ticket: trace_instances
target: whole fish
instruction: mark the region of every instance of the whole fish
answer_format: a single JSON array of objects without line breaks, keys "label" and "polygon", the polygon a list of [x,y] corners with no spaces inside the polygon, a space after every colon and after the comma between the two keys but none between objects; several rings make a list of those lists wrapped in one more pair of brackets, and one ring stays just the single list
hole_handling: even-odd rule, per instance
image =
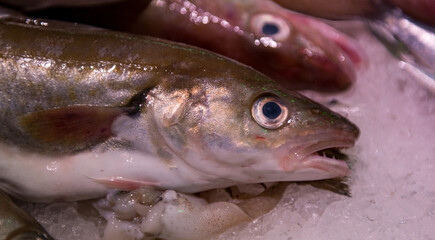
[{"label": "whole fish", "polygon": [[142,186],[159,189],[171,189],[184,192],[194,192],[246,183],[311,180],[340,177],[350,173],[346,163],[322,152],[326,149],[352,146],[359,134],[358,128],[341,116],[297,93],[285,89],[272,80],[248,67],[205,50],[147,37],[119,33],[72,24],[69,30],[65,24],[58,28],[49,21],[4,14],[0,20],[0,172],[0,188],[17,197],[41,202],[86,199],[104,196],[111,189],[132,190]]},{"label": "whole fish", "polygon": [[37,221],[21,209],[4,193],[0,190],[0,239],[5,240],[54,240],[43,228]]},{"label": "whole fish", "polygon": [[194,0],[154,0],[146,7],[137,6],[144,1],[135,1],[117,4],[111,8],[107,7],[88,9],[81,8],[74,10],[68,8],[62,9],[58,8],[37,13],[37,16],[41,16],[85,23],[123,31],[154,36],[198,46],[224,55],[251,66],[292,90],[307,89],[313,89],[319,91],[340,91],[349,87],[356,80],[355,72],[362,60],[361,52],[353,40],[337,30],[315,19],[289,11],[269,0],[224,0],[216,1]]}]

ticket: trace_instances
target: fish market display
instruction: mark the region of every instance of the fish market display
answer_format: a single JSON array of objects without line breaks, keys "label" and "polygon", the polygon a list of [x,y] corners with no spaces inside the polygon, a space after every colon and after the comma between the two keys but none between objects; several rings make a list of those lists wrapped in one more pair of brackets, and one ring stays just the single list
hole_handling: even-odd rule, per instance
[{"label": "fish market display", "polygon": [[19,198],[42,202],[87,199],[105,196],[110,189],[132,190],[141,187],[157,189],[170,189],[183,192],[195,192],[247,183],[312,180],[341,177],[350,173],[347,164],[334,156],[338,148],[352,146],[359,134],[357,127],[341,116],[299,94],[285,89],[270,79],[248,67],[201,49],[141,36],[130,35],[72,24],[71,28],[61,27],[48,21],[3,14],[0,23],[0,123],[0,188]]},{"label": "fish market display", "polygon": [[[291,239],[312,240],[326,239],[343,240],[367,238],[376,239],[432,239],[435,234],[434,222],[435,214],[434,195],[435,191],[434,158],[435,126],[434,95],[427,95],[427,91],[414,82],[412,77],[400,68],[399,64],[367,30],[360,22],[350,22],[345,27],[352,30],[351,34],[356,37],[369,58],[368,71],[360,71],[358,81],[350,91],[340,94],[331,95],[319,94],[317,100],[323,102],[329,102],[329,106],[346,116],[358,125],[362,133],[355,146],[345,151],[352,161],[350,174],[346,182],[349,186],[351,197],[347,197],[313,187],[309,185],[290,184],[279,204],[270,212],[250,222],[241,224],[212,239],[229,240],[245,240],[262,239],[285,240]],[[77,203],[56,203],[52,204],[33,204],[25,209],[32,213],[57,240],[84,239],[103,240],[95,236],[98,221],[87,221],[87,213],[83,215],[82,206],[76,208],[79,214],[72,214]]]},{"label": "fish market display", "polygon": [[31,240],[52,240],[52,239],[39,223],[29,215],[18,207],[6,194],[0,191],[0,239],[7,240],[22,240],[26,239]]},{"label": "fish market display", "polygon": [[103,27],[164,38],[197,46],[217,52],[251,66],[270,77],[289,89],[313,89],[319,91],[341,91],[347,89],[355,80],[355,72],[362,61],[362,55],[352,39],[335,29],[315,19],[286,10],[274,2],[266,0],[226,0],[216,1],[194,0],[189,1],[181,0],[154,0],[146,7],[133,5],[135,1],[103,8],[83,9],[54,9],[36,13],[37,16],[60,18],[66,20],[82,22]]}]

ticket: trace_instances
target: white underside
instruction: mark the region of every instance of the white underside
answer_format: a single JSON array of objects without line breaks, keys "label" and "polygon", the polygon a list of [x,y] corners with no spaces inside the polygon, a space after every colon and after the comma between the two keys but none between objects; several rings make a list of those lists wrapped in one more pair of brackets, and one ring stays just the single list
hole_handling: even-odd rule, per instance
[{"label": "white underside", "polygon": [[101,153],[88,152],[66,157],[45,157],[39,154],[23,153],[18,149],[14,149],[0,144],[0,176],[14,185],[1,181],[0,186],[10,193],[17,197],[34,201],[69,200],[86,199],[105,196],[111,188],[95,180],[132,180],[148,182],[158,182],[164,180],[168,184],[179,182],[180,180],[178,173],[173,173],[167,166],[157,159],[136,152],[118,151],[112,151]]},{"label": "white underside", "polygon": [[[140,152],[123,150],[114,150],[103,152],[87,152],[65,157],[49,157],[34,153],[26,153],[10,146],[0,145],[0,188],[16,197],[34,202],[46,202],[64,200],[70,201],[97,198],[105,196],[110,189],[129,189],[120,187],[116,182],[127,183],[131,181],[142,186],[148,186],[153,188],[170,189],[185,192],[196,192],[214,188],[225,187],[246,183],[285,181],[298,181],[323,179],[333,177],[330,173],[317,168],[304,168],[291,172],[285,172],[281,169],[275,167],[273,161],[267,161],[249,168],[241,169],[237,167],[223,167],[219,169],[218,165],[212,173],[193,169],[178,161],[176,167],[171,167],[161,159]],[[210,161],[210,165],[217,164]]]}]

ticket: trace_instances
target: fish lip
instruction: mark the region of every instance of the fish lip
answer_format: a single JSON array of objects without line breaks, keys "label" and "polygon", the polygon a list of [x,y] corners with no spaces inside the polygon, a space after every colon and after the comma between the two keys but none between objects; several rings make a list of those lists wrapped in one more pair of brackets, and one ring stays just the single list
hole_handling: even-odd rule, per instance
[{"label": "fish lip", "polygon": [[335,148],[348,148],[354,146],[356,140],[354,139],[348,138],[350,139],[341,139],[321,141],[311,145],[305,148],[300,154],[301,155],[306,157],[302,158],[304,159],[313,155],[317,152],[328,149]]},{"label": "fish lip", "polygon": [[315,169],[327,173],[326,177],[319,178],[319,179],[341,177],[347,176],[351,172],[347,164],[344,160],[337,159],[319,155],[318,156],[317,152],[328,149],[337,149],[348,148],[354,146],[356,138],[345,138],[341,139],[328,140],[320,141],[303,148],[303,150],[297,153],[296,157],[290,157],[281,165],[284,170],[288,172],[295,172],[302,171],[305,169]]},{"label": "fish lip", "polygon": [[301,166],[308,168],[313,168],[321,170],[328,172],[336,177],[342,177],[346,176],[351,172],[347,164],[344,160],[337,159],[325,156],[318,155],[317,152],[329,149],[337,149],[348,148],[354,146],[355,140],[351,139],[346,140],[340,140],[325,142],[321,142],[317,144],[310,146],[305,152],[310,152],[306,157],[301,160]]}]

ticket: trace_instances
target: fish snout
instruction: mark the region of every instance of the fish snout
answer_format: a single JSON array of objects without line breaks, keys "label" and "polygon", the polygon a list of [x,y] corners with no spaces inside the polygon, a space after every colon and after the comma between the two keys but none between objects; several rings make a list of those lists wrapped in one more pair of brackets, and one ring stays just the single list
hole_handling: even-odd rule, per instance
[{"label": "fish snout", "polygon": [[[319,105],[307,111],[305,116],[306,122],[299,126],[298,132],[293,140],[291,140],[276,153],[281,156],[279,166],[291,176],[295,177],[298,181],[327,179],[330,178],[343,177],[349,174],[350,170],[347,164],[348,156],[341,152],[342,149],[353,147],[360,134],[360,131],[357,126],[342,116],[327,109]],[[289,127],[296,129],[294,125]]]}]

